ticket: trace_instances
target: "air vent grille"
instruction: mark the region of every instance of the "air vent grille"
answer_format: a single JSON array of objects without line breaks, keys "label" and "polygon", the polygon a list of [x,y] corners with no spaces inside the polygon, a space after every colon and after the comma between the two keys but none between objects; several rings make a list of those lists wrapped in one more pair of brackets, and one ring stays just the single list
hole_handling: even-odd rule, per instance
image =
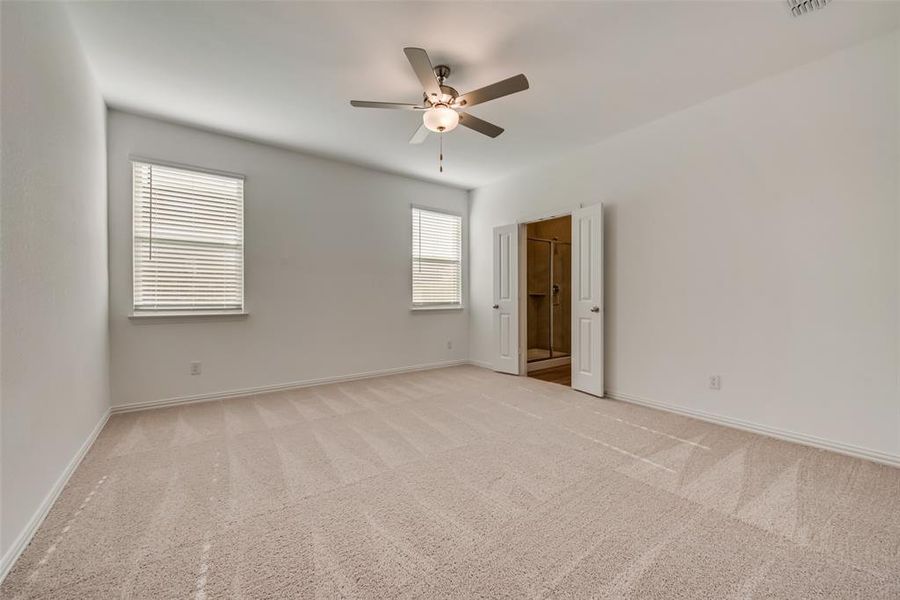
[{"label": "air vent grille", "polygon": [[824,8],[832,0],[786,0],[790,8],[792,16],[800,16],[821,8]]}]

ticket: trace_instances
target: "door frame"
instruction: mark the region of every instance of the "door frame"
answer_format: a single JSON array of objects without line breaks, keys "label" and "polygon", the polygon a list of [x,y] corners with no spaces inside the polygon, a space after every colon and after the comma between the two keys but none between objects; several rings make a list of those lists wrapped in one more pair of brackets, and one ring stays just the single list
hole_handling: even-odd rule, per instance
[{"label": "door frame", "polygon": [[575,207],[550,211],[520,219],[516,221],[518,228],[518,244],[519,256],[518,273],[519,313],[518,318],[519,340],[519,376],[528,377],[527,348],[527,229],[528,224],[539,222],[572,215],[577,210],[584,207],[584,203],[580,203]]}]

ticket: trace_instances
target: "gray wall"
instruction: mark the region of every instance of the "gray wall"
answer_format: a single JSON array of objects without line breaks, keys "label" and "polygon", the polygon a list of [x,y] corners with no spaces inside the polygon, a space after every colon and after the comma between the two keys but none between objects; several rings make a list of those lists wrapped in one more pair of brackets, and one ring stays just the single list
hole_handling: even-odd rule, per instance
[{"label": "gray wall", "polygon": [[[604,203],[606,390],[742,424],[873,451],[900,462],[900,391],[898,387],[898,243],[898,114],[898,35],[894,33],[843,51],[616,136],[551,165],[522,172],[471,193],[471,360],[490,362],[494,351],[491,336],[491,228],[581,204]],[[722,375],[722,390],[709,390],[708,377]]]},{"label": "gray wall", "polygon": [[[109,111],[110,316],[112,402],[117,405],[224,392],[385,370],[466,360],[468,348],[467,311],[411,311],[411,234],[410,205],[414,203],[466,214],[466,191],[366,169],[127,113]],[[245,174],[245,293],[248,318],[128,319],[132,308],[132,214],[131,155]],[[190,376],[190,362],[202,362],[202,375]]]},{"label": "gray wall", "polygon": [[0,114],[2,133],[2,268],[0,397],[2,401],[2,512],[0,516],[0,548],[5,559],[41,509],[45,500],[106,412],[109,404],[108,377],[107,211],[106,200],[105,108],[64,9],[57,4],[4,2],[2,6],[2,106]]}]

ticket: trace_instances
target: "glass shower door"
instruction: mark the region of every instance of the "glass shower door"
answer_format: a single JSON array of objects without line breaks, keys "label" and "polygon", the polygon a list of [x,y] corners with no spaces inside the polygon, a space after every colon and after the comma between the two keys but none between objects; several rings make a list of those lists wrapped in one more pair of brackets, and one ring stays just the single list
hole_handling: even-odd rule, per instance
[{"label": "glass shower door", "polygon": [[529,238],[527,242],[528,277],[527,296],[528,350],[527,360],[531,362],[550,358],[552,346],[551,329],[552,292],[551,283],[551,242]]},{"label": "glass shower door", "polygon": [[557,357],[568,356],[571,351],[571,330],[570,326],[571,304],[571,243],[555,241],[551,244],[552,260],[551,309],[552,313],[551,336],[551,357]]}]

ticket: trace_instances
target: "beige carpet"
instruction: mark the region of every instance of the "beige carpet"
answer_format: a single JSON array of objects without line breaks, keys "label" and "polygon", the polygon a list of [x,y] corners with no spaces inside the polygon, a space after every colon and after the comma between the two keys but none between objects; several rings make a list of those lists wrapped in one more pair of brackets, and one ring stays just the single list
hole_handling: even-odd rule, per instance
[{"label": "beige carpet", "polygon": [[663,598],[900,599],[900,470],[618,402],[593,398],[544,381],[500,375],[473,367],[460,367],[238,399],[113,416],[0,591],[2,599],[37,598]]}]

